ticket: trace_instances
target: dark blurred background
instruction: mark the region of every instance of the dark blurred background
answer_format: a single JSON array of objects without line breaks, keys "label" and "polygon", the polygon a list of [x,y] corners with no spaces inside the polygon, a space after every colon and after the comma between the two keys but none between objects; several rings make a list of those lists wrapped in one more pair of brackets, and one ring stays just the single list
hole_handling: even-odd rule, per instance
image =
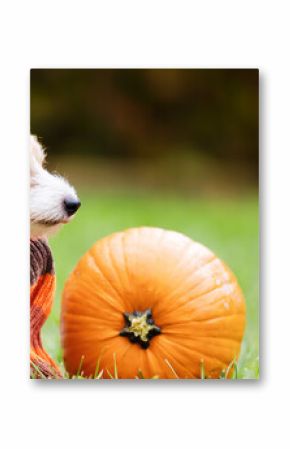
[{"label": "dark blurred background", "polygon": [[32,69],[31,74],[31,132],[41,137],[48,150],[51,167],[66,171],[75,180],[83,185],[108,187],[112,183],[123,186],[188,190],[195,194],[230,193],[258,187],[258,69],[120,69]]}]

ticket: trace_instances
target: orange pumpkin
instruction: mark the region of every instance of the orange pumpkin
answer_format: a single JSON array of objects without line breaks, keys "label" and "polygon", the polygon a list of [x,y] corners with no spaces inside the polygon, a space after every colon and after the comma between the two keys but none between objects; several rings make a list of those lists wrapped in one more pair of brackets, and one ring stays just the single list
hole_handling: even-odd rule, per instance
[{"label": "orange pumpkin", "polygon": [[117,366],[118,378],[134,378],[140,373],[146,378],[157,376],[161,378],[200,378],[202,365],[207,377],[217,378],[239,354],[245,323],[245,300],[234,275],[209,249],[179,233],[158,228],[140,227],[116,233],[100,240],[83,256],[68,280],[63,293],[61,327],[65,366],[71,375],[76,374],[81,366],[84,376],[94,376],[97,365],[107,379]]}]

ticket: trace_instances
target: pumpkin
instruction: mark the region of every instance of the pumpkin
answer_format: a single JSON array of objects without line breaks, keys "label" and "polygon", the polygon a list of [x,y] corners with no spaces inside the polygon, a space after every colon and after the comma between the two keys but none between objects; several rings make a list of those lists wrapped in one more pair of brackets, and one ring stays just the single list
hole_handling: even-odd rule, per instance
[{"label": "pumpkin", "polygon": [[115,371],[119,378],[136,378],[140,372],[143,378],[200,378],[203,370],[208,378],[217,378],[238,357],[245,326],[245,300],[235,277],[228,267],[206,247],[177,232],[157,228],[141,227],[115,233],[96,242],[81,259],[67,281],[63,293],[61,320],[61,334],[65,366],[70,375],[76,374],[80,368],[84,376],[93,377],[97,367],[104,378],[110,378]]}]

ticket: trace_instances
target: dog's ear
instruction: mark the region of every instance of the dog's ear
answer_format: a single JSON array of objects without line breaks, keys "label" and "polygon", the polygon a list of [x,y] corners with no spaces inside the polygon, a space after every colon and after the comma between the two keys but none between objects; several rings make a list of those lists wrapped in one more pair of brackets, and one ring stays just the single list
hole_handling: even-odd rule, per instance
[{"label": "dog's ear", "polygon": [[31,152],[31,156],[36,162],[42,166],[44,166],[43,165],[45,161],[46,155],[45,151],[43,147],[38,140],[36,136],[32,135],[30,137]]}]

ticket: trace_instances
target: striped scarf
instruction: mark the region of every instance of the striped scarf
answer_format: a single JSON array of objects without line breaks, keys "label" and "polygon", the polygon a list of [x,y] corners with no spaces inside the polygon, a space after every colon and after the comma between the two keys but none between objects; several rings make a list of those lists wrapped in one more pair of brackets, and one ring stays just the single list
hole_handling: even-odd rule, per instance
[{"label": "striped scarf", "polygon": [[42,327],[48,317],[51,310],[55,289],[55,278],[52,254],[45,240],[39,239],[35,240],[31,239],[30,242],[30,372],[32,378],[62,378],[61,372],[55,363],[43,348],[40,333]]}]

